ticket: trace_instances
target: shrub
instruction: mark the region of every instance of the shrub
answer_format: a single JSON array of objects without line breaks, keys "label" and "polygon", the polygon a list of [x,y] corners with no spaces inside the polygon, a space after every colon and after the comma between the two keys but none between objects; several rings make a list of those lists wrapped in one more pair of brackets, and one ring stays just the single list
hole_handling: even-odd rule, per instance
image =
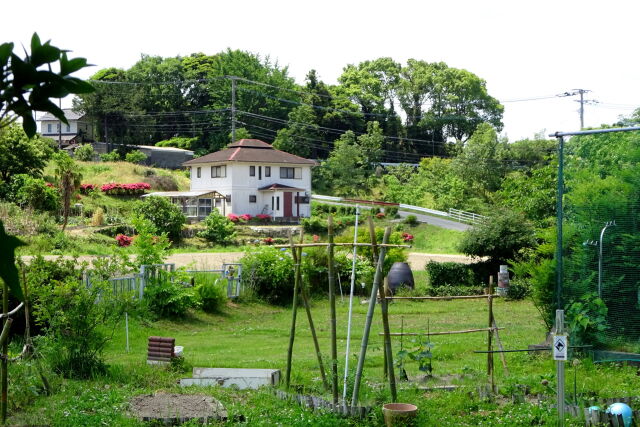
[{"label": "shrub", "polygon": [[12,177],[10,184],[7,198],[17,204],[23,206],[29,207],[36,210],[55,212],[60,206],[60,195],[57,189],[51,184],[46,182],[40,178],[34,178],[25,174],[19,174]]},{"label": "shrub", "polygon": [[99,155],[102,162],[114,162],[121,161],[122,159],[121,154],[117,151],[111,151],[111,152]]},{"label": "shrub", "polygon": [[239,216],[240,220],[245,223],[250,221],[252,217],[248,214],[243,214]]},{"label": "shrub", "polygon": [[256,296],[271,304],[278,304],[283,305],[290,302],[292,298],[294,281],[294,270],[293,261],[291,257],[288,253],[269,246],[264,246],[247,253],[241,260],[243,271],[242,280],[245,287],[252,290]]},{"label": "shrub", "polygon": [[166,233],[168,237],[176,241],[180,239],[181,231],[186,219],[180,208],[172,203],[166,198],[152,196],[139,203],[134,207],[133,211],[136,216],[140,216],[151,221],[159,233]]},{"label": "shrub", "polygon": [[144,162],[147,158],[148,156],[139,150],[134,150],[128,153],[127,153],[125,157],[125,161],[128,162],[138,164]]},{"label": "shrub", "polygon": [[510,280],[510,286],[506,298],[508,300],[522,300],[531,295],[531,287],[530,283],[526,280]]},{"label": "shrub", "polygon": [[140,182],[141,183],[121,184],[115,183],[111,183],[105,184],[101,186],[101,191],[109,195],[137,195],[144,194],[145,191],[150,189],[151,187],[148,183]]},{"label": "shrub", "polygon": [[219,283],[218,279],[213,282],[206,282],[196,287],[196,292],[201,302],[203,310],[208,313],[217,313],[221,312],[226,303],[227,297],[223,286]]},{"label": "shrub", "polygon": [[411,234],[404,232],[402,233],[402,237],[405,243],[406,242],[413,242],[414,238],[415,237]]},{"label": "shrub", "polygon": [[314,216],[309,218],[302,218],[301,223],[305,232],[308,233],[318,234],[319,233],[325,233],[327,230],[327,222],[318,217]]},{"label": "shrub", "polygon": [[204,221],[205,229],[197,235],[211,242],[225,245],[233,242],[236,234],[234,224],[231,219],[220,214],[217,209],[212,209],[211,213]]},{"label": "shrub", "polygon": [[418,221],[416,216],[414,215],[408,215],[404,220],[403,222],[408,225],[413,227],[418,225]]},{"label": "shrub", "polygon": [[133,238],[123,234],[118,234],[115,238],[119,247],[127,247],[131,245],[133,240]]},{"label": "shrub", "polygon": [[257,214],[255,218],[261,223],[266,223],[270,222],[271,218],[269,215],[263,214]]},{"label": "shrub", "polygon": [[93,184],[84,183],[86,184],[81,184],[79,188],[80,193],[87,195],[88,194],[93,191],[95,191],[97,187]]},{"label": "shrub", "polygon": [[381,212],[379,212],[375,214],[375,217],[378,219],[384,219],[385,217],[385,213]]},{"label": "shrub", "polygon": [[74,156],[77,160],[82,161],[92,161],[94,157],[95,153],[93,146],[90,144],[84,144],[76,148],[74,152]]},{"label": "shrub", "polygon": [[157,235],[157,229],[151,221],[141,216],[137,216],[132,219],[132,223],[138,233],[133,240],[133,248],[136,255],[136,265],[150,265],[163,263],[166,256],[166,249],[170,244],[165,233]]},{"label": "shrub", "polygon": [[384,213],[391,218],[393,218],[397,217],[398,213],[398,207],[394,206],[388,206],[384,208]]},{"label": "shrub", "polygon": [[157,277],[149,280],[149,285],[145,288],[144,303],[152,313],[161,318],[185,316],[189,308],[197,307],[197,302],[194,289],[186,287],[176,279],[176,274],[167,273],[163,271],[159,271]]},{"label": "shrub", "polygon": [[451,262],[444,262],[442,263],[431,261],[426,264],[426,268],[429,278],[429,284],[434,288],[445,286],[469,286],[473,285],[473,275],[469,265]]}]

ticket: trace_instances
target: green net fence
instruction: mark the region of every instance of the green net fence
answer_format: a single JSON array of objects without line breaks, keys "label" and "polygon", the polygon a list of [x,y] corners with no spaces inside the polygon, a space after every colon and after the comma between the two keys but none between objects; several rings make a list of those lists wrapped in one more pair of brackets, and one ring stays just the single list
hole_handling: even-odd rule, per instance
[{"label": "green net fence", "polygon": [[628,351],[640,351],[640,132],[617,132],[616,133],[573,137],[567,142],[564,209],[564,268],[562,298],[567,320],[572,330],[577,331],[581,343]]}]

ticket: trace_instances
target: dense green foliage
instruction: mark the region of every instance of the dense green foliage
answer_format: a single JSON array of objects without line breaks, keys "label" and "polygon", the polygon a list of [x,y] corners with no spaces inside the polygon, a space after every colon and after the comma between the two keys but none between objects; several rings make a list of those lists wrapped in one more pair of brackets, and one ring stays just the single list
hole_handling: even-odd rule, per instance
[{"label": "dense green foliage", "polygon": [[19,174],[12,177],[10,184],[5,186],[6,192],[4,196],[5,199],[25,208],[29,208],[42,211],[55,212],[60,208],[60,192],[54,187],[48,184],[41,178],[36,178],[26,174]]},{"label": "dense green foliage", "polygon": [[222,280],[217,280],[213,281],[206,281],[196,287],[196,292],[201,304],[203,310],[208,313],[217,313],[221,312],[226,303],[227,297]]},{"label": "dense green foliage", "polygon": [[92,144],[83,144],[74,150],[74,156],[77,160],[82,161],[93,161],[95,154]]},{"label": "dense green foliage", "polygon": [[135,150],[128,152],[125,156],[125,161],[132,163],[140,163],[144,162],[147,158],[147,155],[142,152],[139,150]]},{"label": "dense green foliage", "polygon": [[134,214],[151,221],[159,233],[166,233],[169,238],[175,241],[180,240],[181,231],[186,219],[180,208],[174,204],[167,198],[150,196],[146,198],[135,206],[133,210]]},{"label": "dense green foliage", "polygon": [[20,126],[13,124],[6,127],[0,127],[0,179],[5,182],[9,182],[12,176],[19,174],[28,174],[35,177],[41,176],[42,171],[53,152],[51,140],[39,137],[29,138]]},{"label": "dense green foliage", "polygon": [[204,227],[206,228],[197,235],[213,243],[221,244],[225,245],[233,242],[235,235],[236,235],[234,223],[228,218],[224,216],[216,209],[212,209],[212,211],[208,217],[204,221]]},{"label": "dense green foliage", "polygon": [[471,286],[475,284],[472,272],[469,266],[465,264],[450,262],[437,262],[431,261],[426,264],[426,268],[429,279],[429,283],[432,287],[455,286]]}]

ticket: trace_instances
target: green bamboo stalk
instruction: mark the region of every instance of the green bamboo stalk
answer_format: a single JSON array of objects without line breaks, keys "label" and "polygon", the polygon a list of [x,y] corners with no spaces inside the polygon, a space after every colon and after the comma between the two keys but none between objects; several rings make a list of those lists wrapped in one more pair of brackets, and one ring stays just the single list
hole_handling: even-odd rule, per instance
[{"label": "green bamboo stalk", "polygon": [[[357,406],[358,402],[360,385],[364,363],[374,311],[379,287],[382,280],[384,260],[386,253],[386,247],[383,246],[380,251],[373,284],[370,300],[362,339],[361,350],[358,361],[354,383],[353,395],[351,403],[352,407]],[[391,227],[386,227],[383,240],[383,244],[387,244],[391,231]]]},{"label": "green bamboo stalk", "polygon": [[[320,372],[324,388],[328,391],[329,387],[326,376],[321,352],[310,308],[309,298],[303,281],[301,275],[301,269],[299,269],[297,273],[301,276],[296,279],[300,286],[300,290],[308,320],[311,333],[314,344]],[[294,259],[294,263],[302,263],[302,247],[294,248],[293,240],[289,240],[292,246]],[[300,243],[303,243],[303,233],[301,230],[300,235]]]},{"label": "green bamboo stalk", "polygon": [[[298,294],[299,282],[300,262],[295,262],[294,283],[293,304],[292,311],[292,319],[287,356],[287,362],[285,378],[285,386],[288,391],[290,385],[290,381],[293,347],[295,338],[296,322],[297,314]],[[289,230],[289,238],[292,247],[292,251],[295,251],[291,234]]]},{"label": "green bamboo stalk", "polygon": [[[385,365],[388,376],[392,400],[392,402],[397,402],[397,393],[395,376],[393,362],[393,356],[391,344],[390,331],[388,316],[388,302],[386,298],[384,286],[380,286],[378,289],[379,293],[383,325],[384,339],[384,345]],[[382,250],[386,252],[385,248]]]},{"label": "green bamboo stalk", "polygon": [[329,243],[328,250],[328,279],[329,293],[330,315],[331,341],[331,386],[334,406],[338,403],[338,387],[337,352],[337,334],[336,330],[337,326],[336,315],[335,284],[334,249],[334,239],[333,218],[331,214],[328,218],[328,239]]}]

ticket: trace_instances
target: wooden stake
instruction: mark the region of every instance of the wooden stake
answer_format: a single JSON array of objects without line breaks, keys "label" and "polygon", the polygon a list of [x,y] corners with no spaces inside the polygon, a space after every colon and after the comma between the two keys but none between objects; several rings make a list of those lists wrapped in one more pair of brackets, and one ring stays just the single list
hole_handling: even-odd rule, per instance
[{"label": "wooden stake", "polygon": [[[364,363],[374,311],[379,287],[382,280],[384,260],[386,253],[386,247],[383,246],[380,252],[376,269],[365,325],[362,338],[361,348],[355,377],[351,406],[357,406],[359,395],[359,391]],[[383,242],[385,244],[387,243],[391,232],[391,228],[386,226]]]},{"label": "wooden stake", "polygon": [[329,243],[328,250],[328,274],[330,317],[331,341],[331,385],[333,401],[334,406],[338,404],[338,381],[337,358],[337,334],[336,329],[337,325],[336,318],[335,281],[334,254],[333,217],[329,214],[328,221],[328,239]]},{"label": "wooden stake", "polygon": [[[299,261],[295,263],[294,282],[293,304],[292,311],[292,319],[287,356],[287,362],[285,378],[285,386],[288,391],[290,384],[290,380],[293,348],[295,336],[296,324],[297,310],[299,281],[300,265]],[[292,240],[291,231],[289,231],[289,239],[292,244]]]},{"label": "wooden stake", "polygon": [[493,305],[492,301],[493,287],[493,276],[490,276],[489,281],[489,297],[487,298],[488,304],[488,325],[489,329],[488,334],[488,349],[489,353],[487,355],[487,373],[490,380],[491,387],[491,391],[495,393],[494,370],[494,362],[492,350],[493,350],[492,345],[493,329],[492,331],[493,323]]},{"label": "wooden stake", "polygon": [[[478,295],[456,296],[428,297],[427,296],[409,297],[388,297],[385,299],[394,300],[443,300],[466,299],[484,299],[489,297],[490,295],[487,294],[483,295]],[[492,298],[499,297],[499,295],[491,295]]]},{"label": "wooden stake", "polygon": [[507,366],[506,359],[504,352],[504,348],[502,344],[500,339],[498,330],[503,328],[498,328],[494,317],[492,322],[492,326],[494,334],[495,334],[496,342],[498,345],[500,352],[500,356],[505,374],[507,376],[511,375],[510,374]]},{"label": "wooden stake", "polygon": [[[299,277],[295,278],[299,284],[302,298],[307,316],[317,358],[320,372],[324,387],[327,391],[329,389],[319,344],[310,308],[309,298],[301,276],[301,269],[297,269]],[[292,239],[290,239],[292,249],[293,257],[295,263],[302,263],[302,248],[294,248]],[[303,232],[301,229],[300,234],[300,241],[303,241]]]}]

